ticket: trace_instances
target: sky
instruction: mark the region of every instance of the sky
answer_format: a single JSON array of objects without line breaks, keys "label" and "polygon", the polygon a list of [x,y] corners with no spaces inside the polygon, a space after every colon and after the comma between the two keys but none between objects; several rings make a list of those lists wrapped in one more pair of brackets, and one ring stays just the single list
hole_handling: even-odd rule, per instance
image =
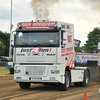
[{"label": "sky", "polygon": [[[88,33],[94,29],[94,27],[99,27],[100,25],[100,24],[97,23],[100,22],[100,7],[99,9],[100,0],[95,0],[95,2],[92,0],[56,0],[56,1],[54,0],[56,2],[52,3],[47,3],[46,6],[47,7],[48,7],[49,14],[48,15],[48,19],[51,20],[61,21],[74,24],[74,38],[80,40],[81,42],[80,46],[83,46],[86,42]],[[14,25],[13,30],[15,30],[18,22],[29,21],[33,20],[35,21],[37,16],[35,11],[34,9],[38,6],[35,6],[34,2],[32,6],[32,1],[34,1],[36,0],[12,0],[12,24]],[[0,30],[4,32],[10,33],[10,23],[11,5],[11,0],[0,0]],[[42,7],[46,5],[40,6],[42,5],[41,3],[39,7]],[[48,0],[52,2],[53,0]],[[47,1],[45,0],[44,0],[43,1]],[[41,1],[43,0],[39,0]]]}]

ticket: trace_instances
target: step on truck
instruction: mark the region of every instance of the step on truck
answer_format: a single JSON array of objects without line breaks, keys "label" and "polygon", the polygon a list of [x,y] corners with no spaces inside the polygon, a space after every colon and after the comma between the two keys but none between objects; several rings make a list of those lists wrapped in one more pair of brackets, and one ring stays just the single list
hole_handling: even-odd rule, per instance
[{"label": "step on truck", "polygon": [[70,86],[71,83],[74,83],[76,87],[77,86],[84,86],[84,87],[88,86],[89,82],[90,73],[88,68],[86,67],[75,67],[74,60],[74,26],[75,25],[64,22],[58,21],[33,21],[29,22],[20,22],[17,24],[16,33],[16,41],[15,43],[13,56],[14,58],[13,62],[14,64],[14,81],[17,82],[22,89],[25,89],[30,87],[31,83],[37,83],[50,84],[54,83],[55,84],[59,84],[60,88],[60,90],[68,90]]}]

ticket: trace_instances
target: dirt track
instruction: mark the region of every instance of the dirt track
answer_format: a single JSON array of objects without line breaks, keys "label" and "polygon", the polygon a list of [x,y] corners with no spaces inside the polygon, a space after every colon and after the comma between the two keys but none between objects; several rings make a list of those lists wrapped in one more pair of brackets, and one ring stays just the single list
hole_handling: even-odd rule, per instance
[{"label": "dirt track", "polygon": [[100,100],[100,92],[99,94],[100,82],[99,84],[91,82],[88,87],[76,87],[72,84],[69,90],[67,91],[61,91],[59,90],[59,86],[55,85],[50,85],[52,86],[48,85],[36,84],[31,84],[31,85],[30,89],[24,90],[19,87],[19,84],[14,82],[13,77],[0,77],[0,100],[83,100],[84,93],[86,90],[88,100]]}]

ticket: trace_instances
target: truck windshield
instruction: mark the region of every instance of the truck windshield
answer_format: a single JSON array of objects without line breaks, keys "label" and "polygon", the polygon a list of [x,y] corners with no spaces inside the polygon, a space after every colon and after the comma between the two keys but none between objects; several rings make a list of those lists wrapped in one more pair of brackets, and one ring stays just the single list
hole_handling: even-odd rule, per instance
[{"label": "truck windshield", "polygon": [[16,42],[15,46],[20,47],[27,47],[25,46],[29,47],[31,46],[34,47],[42,47],[40,46],[45,47],[58,47],[59,45],[59,32],[17,32],[16,35]]}]

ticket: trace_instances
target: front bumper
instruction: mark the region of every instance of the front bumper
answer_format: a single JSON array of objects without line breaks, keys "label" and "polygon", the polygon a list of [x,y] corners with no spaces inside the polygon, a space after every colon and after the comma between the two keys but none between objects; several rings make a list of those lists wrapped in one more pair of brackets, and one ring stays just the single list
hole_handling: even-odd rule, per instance
[{"label": "front bumper", "polygon": [[[62,83],[63,85],[64,81],[64,75],[62,74],[61,73],[61,68],[60,70],[61,66],[59,65],[15,65],[14,68],[16,71],[17,69],[19,73],[14,73],[14,81],[19,82],[24,82],[39,83]],[[51,70],[59,70],[60,72],[58,73],[51,73]]]},{"label": "front bumper", "polygon": [[25,82],[38,83],[63,83],[63,77],[65,76],[55,76],[57,77],[53,76],[55,77],[50,76],[42,77],[32,77],[18,76],[14,76],[14,81],[19,82]]}]

